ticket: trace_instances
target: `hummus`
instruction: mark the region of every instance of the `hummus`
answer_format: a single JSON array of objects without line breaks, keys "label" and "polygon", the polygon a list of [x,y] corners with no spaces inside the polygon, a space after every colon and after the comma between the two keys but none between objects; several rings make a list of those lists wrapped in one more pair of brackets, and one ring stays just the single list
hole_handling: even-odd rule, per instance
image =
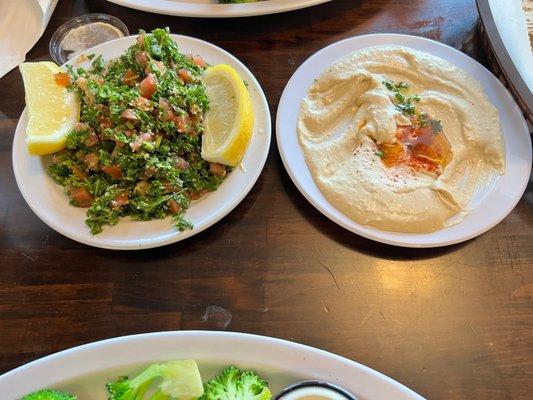
[{"label": "hummus", "polygon": [[336,62],[314,82],[302,103],[298,121],[298,136],[308,166],[318,187],[326,198],[338,209],[356,222],[389,231],[420,233],[431,232],[460,221],[468,212],[468,204],[477,189],[484,186],[497,174],[503,174],[505,169],[504,146],[497,110],[488,100],[480,84],[468,74],[446,61],[429,54],[398,46],[380,46],[357,51]]}]

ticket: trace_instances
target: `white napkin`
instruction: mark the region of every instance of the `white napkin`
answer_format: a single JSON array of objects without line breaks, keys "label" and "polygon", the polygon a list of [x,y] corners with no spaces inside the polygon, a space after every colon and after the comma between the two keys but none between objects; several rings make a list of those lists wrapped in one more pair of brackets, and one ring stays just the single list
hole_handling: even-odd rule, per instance
[{"label": "white napkin", "polygon": [[24,61],[27,53],[35,44],[43,34],[50,19],[50,17],[57,4],[58,0],[0,0],[0,78]]}]

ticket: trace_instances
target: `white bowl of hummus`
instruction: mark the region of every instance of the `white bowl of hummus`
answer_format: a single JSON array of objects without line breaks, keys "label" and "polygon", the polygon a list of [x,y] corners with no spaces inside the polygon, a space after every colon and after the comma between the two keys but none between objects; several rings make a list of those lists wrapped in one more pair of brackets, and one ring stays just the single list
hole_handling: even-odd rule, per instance
[{"label": "white bowl of hummus", "polygon": [[294,182],[307,199],[329,218],[356,233],[369,238],[401,246],[430,247],[456,243],[478,235],[496,224],[510,212],[524,191],[531,167],[531,145],[525,122],[516,104],[504,87],[491,73],[475,61],[458,51],[436,42],[412,36],[384,34],[357,37],[334,44],[316,54],[303,64],[290,80],[280,101],[277,123],[278,146],[285,165]]}]

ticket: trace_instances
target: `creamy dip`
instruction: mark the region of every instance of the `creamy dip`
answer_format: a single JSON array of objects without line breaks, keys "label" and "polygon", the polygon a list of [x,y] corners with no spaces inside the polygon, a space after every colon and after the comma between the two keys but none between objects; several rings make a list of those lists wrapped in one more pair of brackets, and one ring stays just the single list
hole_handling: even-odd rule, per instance
[{"label": "creamy dip", "polygon": [[280,400],[347,400],[347,398],[341,394],[328,388],[316,386],[312,386],[310,387],[306,387],[294,390],[281,397]]},{"label": "creamy dip", "polygon": [[[476,189],[484,185],[496,174],[501,174],[505,171],[504,145],[497,111],[487,98],[480,84],[467,73],[444,60],[429,54],[398,46],[379,46],[355,52],[336,62],[314,82],[302,103],[298,123],[298,136],[307,163],[317,185],[326,198],[338,209],[355,221],[389,231],[406,232],[432,232],[450,224],[459,222],[468,212],[468,205]],[[405,83],[406,89],[401,90],[402,97],[418,97],[412,102],[418,115],[435,122],[433,132],[428,126],[419,129],[413,121],[419,121],[400,108],[396,95],[384,82]],[[440,157],[431,168],[417,166],[413,159],[421,160],[439,150]],[[391,158],[382,151],[393,148],[403,151],[403,157]],[[419,143],[423,129],[428,142]],[[426,153],[414,154],[419,145]]]}]

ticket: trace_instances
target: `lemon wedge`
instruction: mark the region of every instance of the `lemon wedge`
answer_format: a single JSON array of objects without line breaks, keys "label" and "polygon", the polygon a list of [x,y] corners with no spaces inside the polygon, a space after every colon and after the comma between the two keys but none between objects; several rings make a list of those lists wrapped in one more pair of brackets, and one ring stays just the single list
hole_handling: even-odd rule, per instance
[{"label": "lemon wedge", "polygon": [[230,65],[220,64],[209,68],[203,74],[202,79],[205,84],[210,106],[205,116],[205,131],[202,138],[202,147],[201,156],[205,160],[235,167],[239,164],[243,157],[252,135],[254,123],[254,115],[253,108],[247,88],[237,72]]},{"label": "lemon wedge", "polygon": [[19,66],[24,82],[26,102],[28,110],[28,122],[26,130],[26,143],[30,154],[39,155],[54,153],[64,148],[67,134],[78,120],[80,111],[80,103],[77,95],[69,90],[57,80],[55,74],[62,72],[61,68],[52,62],[36,62],[32,63],[24,63]]}]

